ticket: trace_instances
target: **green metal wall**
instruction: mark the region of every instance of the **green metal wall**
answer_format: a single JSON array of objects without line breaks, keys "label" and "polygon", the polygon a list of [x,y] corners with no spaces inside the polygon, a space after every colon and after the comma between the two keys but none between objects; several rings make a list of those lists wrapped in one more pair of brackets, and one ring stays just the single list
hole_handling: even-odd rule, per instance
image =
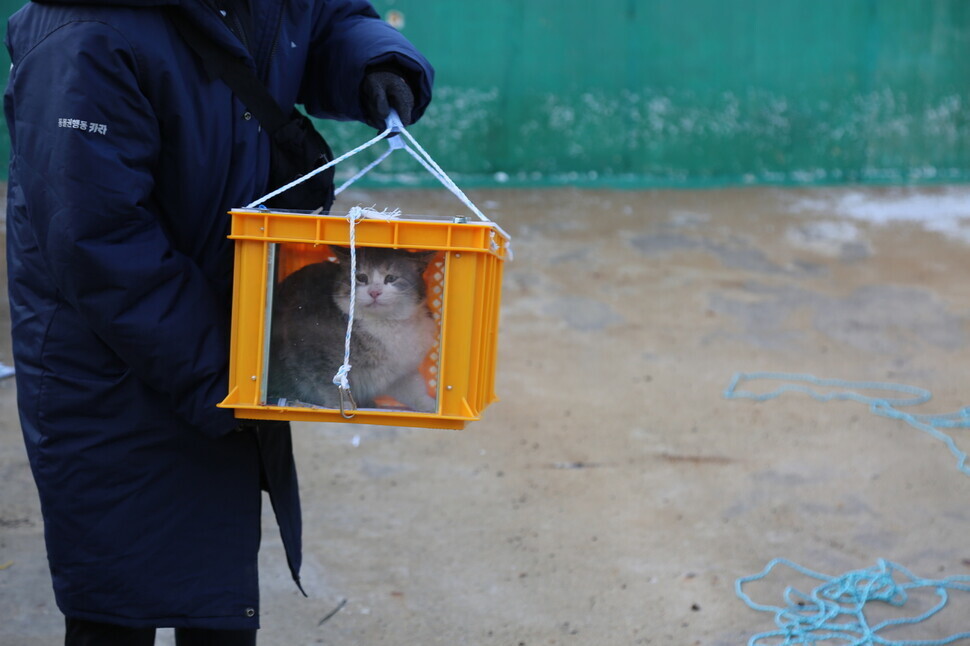
[{"label": "green metal wall", "polygon": [[[7,169],[10,147],[9,135],[6,125],[5,119],[0,119],[0,180],[7,181]],[[0,48],[0,87],[6,87],[10,68],[10,59],[5,46]],[[0,12],[6,17],[18,10],[24,4],[26,0],[0,0]],[[4,43],[6,35],[6,19],[5,17],[1,26]]]},{"label": "green metal wall", "polygon": [[[403,17],[402,31],[426,53],[438,70],[435,100],[425,119],[411,130],[441,164],[463,182],[543,185],[696,186],[729,183],[785,183],[970,181],[970,4],[964,0],[492,0],[488,2],[456,2],[452,0],[376,0],[375,5],[383,15]],[[372,132],[360,125],[323,123],[322,127],[337,151],[357,143]],[[417,179],[424,172],[400,158],[371,179]]]},{"label": "green metal wall", "polygon": [[806,183],[860,181],[969,180],[970,168],[970,4],[964,0],[516,0],[464,3],[449,0],[384,0],[379,9],[400,11],[404,17],[403,32],[424,50],[438,68],[438,97],[419,133],[442,158],[446,168],[475,177],[496,177],[514,182],[692,186],[716,183]]}]

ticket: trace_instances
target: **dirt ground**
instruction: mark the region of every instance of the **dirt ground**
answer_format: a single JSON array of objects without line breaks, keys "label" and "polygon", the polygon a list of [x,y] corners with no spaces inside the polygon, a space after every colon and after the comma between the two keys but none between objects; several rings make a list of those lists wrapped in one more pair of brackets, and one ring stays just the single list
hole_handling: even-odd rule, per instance
[{"label": "dirt ground", "polygon": [[[690,191],[479,190],[468,195],[512,234],[515,260],[507,264],[503,293],[496,403],[463,432],[297,423],[295,433],[305,516],[305,599],[290,582],[267,504],[262,553],[262,646],[462,644],[489,646],[589,645],[734,646],[775,627],[771,615],[750,610],[735,594],[735,581],[781,556],[829,576],[870,567],[885,558],[931,580],[970,574],[970,481],[943,442],[903,422],[871,414],[867,405],[852,401],[821,403],[795,393],[762,403],[724,398],[735,372],[771,371],[912,385],[933,391],[933,400],[912,412],[945,413],[970,404],[970,186],[927,188],[734,189]],[[37,646],[59,644],[62,622],[50,592],[39,510],[17,423],[12,379],[0,384],[0,645]],[[459,214],[462,207],[442,191],[357,191],[344,201],[420,213]],[[890,636],[930,640],[970,629],[970,602],[955,593],[948,609],[931,621]],[[782,605],[785,585],[806,582],[784,570],[749,588],[761,603]],[[912,615],[929,608],[933,595],[914,595],[906,609]],[[969,450],[968,430],[954,429],[957,446]],[[11,363],[5,326],[0,361]],[[752,383],[746,386],[763,393],[778,384]],[[157,644],[172,644],[170,631],[161,631]]]}]

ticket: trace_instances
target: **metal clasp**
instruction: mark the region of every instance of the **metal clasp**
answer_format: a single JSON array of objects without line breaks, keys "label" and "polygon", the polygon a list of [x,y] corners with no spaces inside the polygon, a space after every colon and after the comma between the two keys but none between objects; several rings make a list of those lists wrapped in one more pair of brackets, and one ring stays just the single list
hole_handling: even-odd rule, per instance
[{"label": "metal clasp", "polygon": [[345,419],[352,419],[355,417],[355,413],[347,413],[348,409],[345,405],[349,402],[350,406],[349,411],[357,411],[357,405],[349,388],[337,387],[340,395],[340,410],[341,416]]}]

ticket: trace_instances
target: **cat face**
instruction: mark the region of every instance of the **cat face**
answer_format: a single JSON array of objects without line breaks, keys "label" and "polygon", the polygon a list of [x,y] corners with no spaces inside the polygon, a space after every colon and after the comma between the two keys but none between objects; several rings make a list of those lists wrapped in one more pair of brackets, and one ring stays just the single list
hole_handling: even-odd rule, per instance
[{"label": "cat face", "polygon": [[349,274],[351,265],[349,249],[333,247],[333,252],[340,261],[342,273],[333,299],[344,313],[349,312],[350,290],[355,289],[355,318],[375,320],[403,320],[411,317],[424,302],[426,289],[422,275],[435,252],[410,252],[399,250],[361,247],[356,250],[356,273],[352,280]]}]

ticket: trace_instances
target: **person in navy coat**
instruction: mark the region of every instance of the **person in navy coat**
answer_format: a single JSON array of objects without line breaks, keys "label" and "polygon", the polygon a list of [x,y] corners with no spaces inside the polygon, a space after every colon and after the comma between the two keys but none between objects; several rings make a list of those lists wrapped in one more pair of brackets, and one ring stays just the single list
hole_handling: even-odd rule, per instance
[{"label": "person in navy coat", "polygon": [[363,121],[379,128],[391,107],[409,124],[421,117],[430,100],[433,71],[426,59],[363,0],[34,0],[10,18],[6,43],[13,63],[3,105],[11,137],[7,217],[8,276],[20,416],[28,455],[40,496],[48,557],[57,604],[66,617],[66,645],[153,644],[156,627],[175,627],[178,644],[254,644],[259,621],[257,565],[263,488],[269,491],[293,578],[299,586],[302,521],[288,424],[240,425],[230,410],[217,408],[227,390],[229,318],[233,256],[227,211],[268,192],[270,141],[264,129],[223,81],[212,78],[173,25],[172,12],[179,12],[217,45],[251,65],[285,113],[298,104],[315,117]]}]

